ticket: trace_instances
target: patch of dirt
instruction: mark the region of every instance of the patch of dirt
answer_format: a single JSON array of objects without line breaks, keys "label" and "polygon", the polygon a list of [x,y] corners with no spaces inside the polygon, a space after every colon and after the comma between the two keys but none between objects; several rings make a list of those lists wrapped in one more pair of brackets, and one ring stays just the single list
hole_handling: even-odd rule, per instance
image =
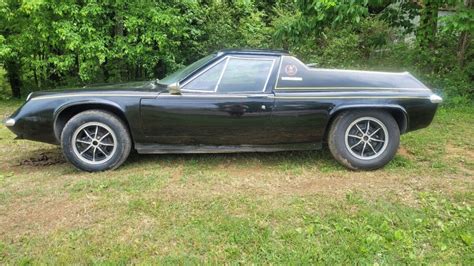
[{"label": "patch of dirt", "polygon": [[185,182],[180,181],[179,178],[173,180],[160,190],[160,195],[171,200],[181,199],[185,200],[214,197],[233,197],[237,195],[254,195],[259,197],[274,198],[293,196],[303,196],[320,195],[338,199],[344,198],[348,193],[359,192],[368,198],[374,198],[391,194],[396,196],[400,201],[411,205],[416,203],[419,192],[425,191],[438,190],[448,193],[454,188],[456,192],[467,191],[473,187],[474,181],[472,177],[460,175],[455,178],[449,175],[445,176],[431,176],[440,174],[427,172],[422,174],[413,173],[402,171],[398,172],[382,170],[370,172],[339,171],[331,173],[323,173],[315,169],[305,169],[300,173],[287,173],[283,171],[278,175],[271,170],[260,167],[249,167],[243,169],[239,167],[226,165],[225,170],[226,175],[222,177],[216,177],[216,173],[221,172],[223,167],[217,167],[206,172],[210,177],[206,181],[189,179]]},{"label": "patch of dirt", "polygon": [[448,160],[453,161],[460,170],[466,174],[472,176],[470,177],[474,176],[474,170],[472,166],[474,162],[474,150],[470,149],[464,149],[453,145],[449,143],[446,146],[446,155],[445,155]]},{"label": "patch of dirt", "polygon": [[452,144],[448,143],[446,146],[446,150],[447,154],[448,157],[461,156],[465,157],[472,161],[473,159],[474,161],[474,150],[470,149],[464,149],[460,147],[458,147]]},{"label": "patch of dirt", "polygon": [[21,160],[19,163],[19,166],[26,166],[24,165],[33,166],[46,166],[65,163],[66,162],[64,158],[61,154],[49,152],[43,152],[38,155],[34,157],[31,157],[28,159]]},{"label": "patch of dirt", "polygon": [[400,146],[397,152],[400,155],[407,158],[412,159],[414,154],[407,149],[403,146]]},{"label": "patch of dirt", "polygon": [[85,201],[73,200],[66,198],[49,198],[38,200],[30,198],[23,198],[4,206],[0,206],[0,239],[13,238],[19,238],[25,235],[35,234],[47,234],[57,230],[77,227],[81,227],[99,219],[101,214],[94,210],[93,201]]}]

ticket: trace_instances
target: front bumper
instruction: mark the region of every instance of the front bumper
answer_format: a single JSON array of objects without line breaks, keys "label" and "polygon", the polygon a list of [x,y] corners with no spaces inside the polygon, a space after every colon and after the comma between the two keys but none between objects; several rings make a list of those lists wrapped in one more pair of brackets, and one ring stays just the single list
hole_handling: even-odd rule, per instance
[{"label": "front bumper", "polygon": [[5,124],[6,127],[13,127],[15,125],[16,121],[15,119],[10,118],[6,120],[4,124]]}]

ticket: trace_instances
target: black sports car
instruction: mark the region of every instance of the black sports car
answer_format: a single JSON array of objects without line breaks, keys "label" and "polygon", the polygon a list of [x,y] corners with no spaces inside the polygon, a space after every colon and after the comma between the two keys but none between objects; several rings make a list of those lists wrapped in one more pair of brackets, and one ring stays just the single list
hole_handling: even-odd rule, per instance
[{"label": "black sports car", "polygon": [[99,171],[116,168],[126,160],[132,148],[141,154],[162,153],[201,153],[260,152],[319,149],[324,141],[328,142],[329,148],[335,159],[347,167],[353,169],[374,169],[382,167],[393,158],[399,145],[400,134],[426,127],[430,124],[442,99],[410,74],[311,68],[284,51],[258,50],[223,50],[201,59],[161,80],[94,87],[62,91],[36,92],[29,95],[25,104],[5,122],[6,126],[20,138],[51,143],[60,144],[67,159],[77,168],[87,171]]}]

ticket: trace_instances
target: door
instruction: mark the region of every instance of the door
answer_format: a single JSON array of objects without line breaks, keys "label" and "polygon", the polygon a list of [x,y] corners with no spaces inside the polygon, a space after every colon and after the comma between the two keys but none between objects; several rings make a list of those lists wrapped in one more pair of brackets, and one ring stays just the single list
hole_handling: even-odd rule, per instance
[{"label": "door", "polygon": [[269,85],[270,76],[275,68],[277,57],[241,57],[227,56],[209,66],[181,85],[182,95],[172,95],[168,93],[162,93],[155,99],[143,99],[141,103],[141,116],[143,133],[150,142],[162,144],[213,145],[270,144],[272,140],[268,138],[268,128],[274,103],[274,98]]},{"label": "door", "polygon": [[[323,97],[328,95],[328,91],[324,90],[311,90],[313,82],[308,82],[313,76],[312,70],[299,61],[292,57],[288,56],[284,56],[281,63],[278,77],[275,88],[275,103],[272,115],[272,123],[271,127],[274,129],[272,137],[276,143],[285,143],[289,144],[306,143],[321,143],[324,137],[329,119],[329,112],[334,106],[334,99],[326,99]],[[329,90],[330,96],[332,90]]]}]

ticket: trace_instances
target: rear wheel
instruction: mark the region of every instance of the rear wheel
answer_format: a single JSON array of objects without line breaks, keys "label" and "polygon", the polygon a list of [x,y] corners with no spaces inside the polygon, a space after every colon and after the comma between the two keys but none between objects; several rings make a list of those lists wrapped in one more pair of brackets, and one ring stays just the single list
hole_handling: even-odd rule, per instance
[{"label": "rear wheel", "polygon": [[78,114],[71,118],[66,124],[61,135],[61,144],[66,158],[76,167],[81,170],[92,172],[114,169],[121,165],[129,155],[131,148],[131,139],[127,128],[123,122],[113,114],[109,112],[98,110],[90,110]]},{"label": "rear wheel", "polygon": [[340,114],[334,121],[331,127],[328,138],[328,142],[330,150],[335,159],[342,164],[347,167],[354,170],[369,170],[381,168],[389,162],[395,155],[399,145],[400,137],[400,133],[398,125],[393,117],[388,113],[383,111],[361,110],[347,111]]}]

